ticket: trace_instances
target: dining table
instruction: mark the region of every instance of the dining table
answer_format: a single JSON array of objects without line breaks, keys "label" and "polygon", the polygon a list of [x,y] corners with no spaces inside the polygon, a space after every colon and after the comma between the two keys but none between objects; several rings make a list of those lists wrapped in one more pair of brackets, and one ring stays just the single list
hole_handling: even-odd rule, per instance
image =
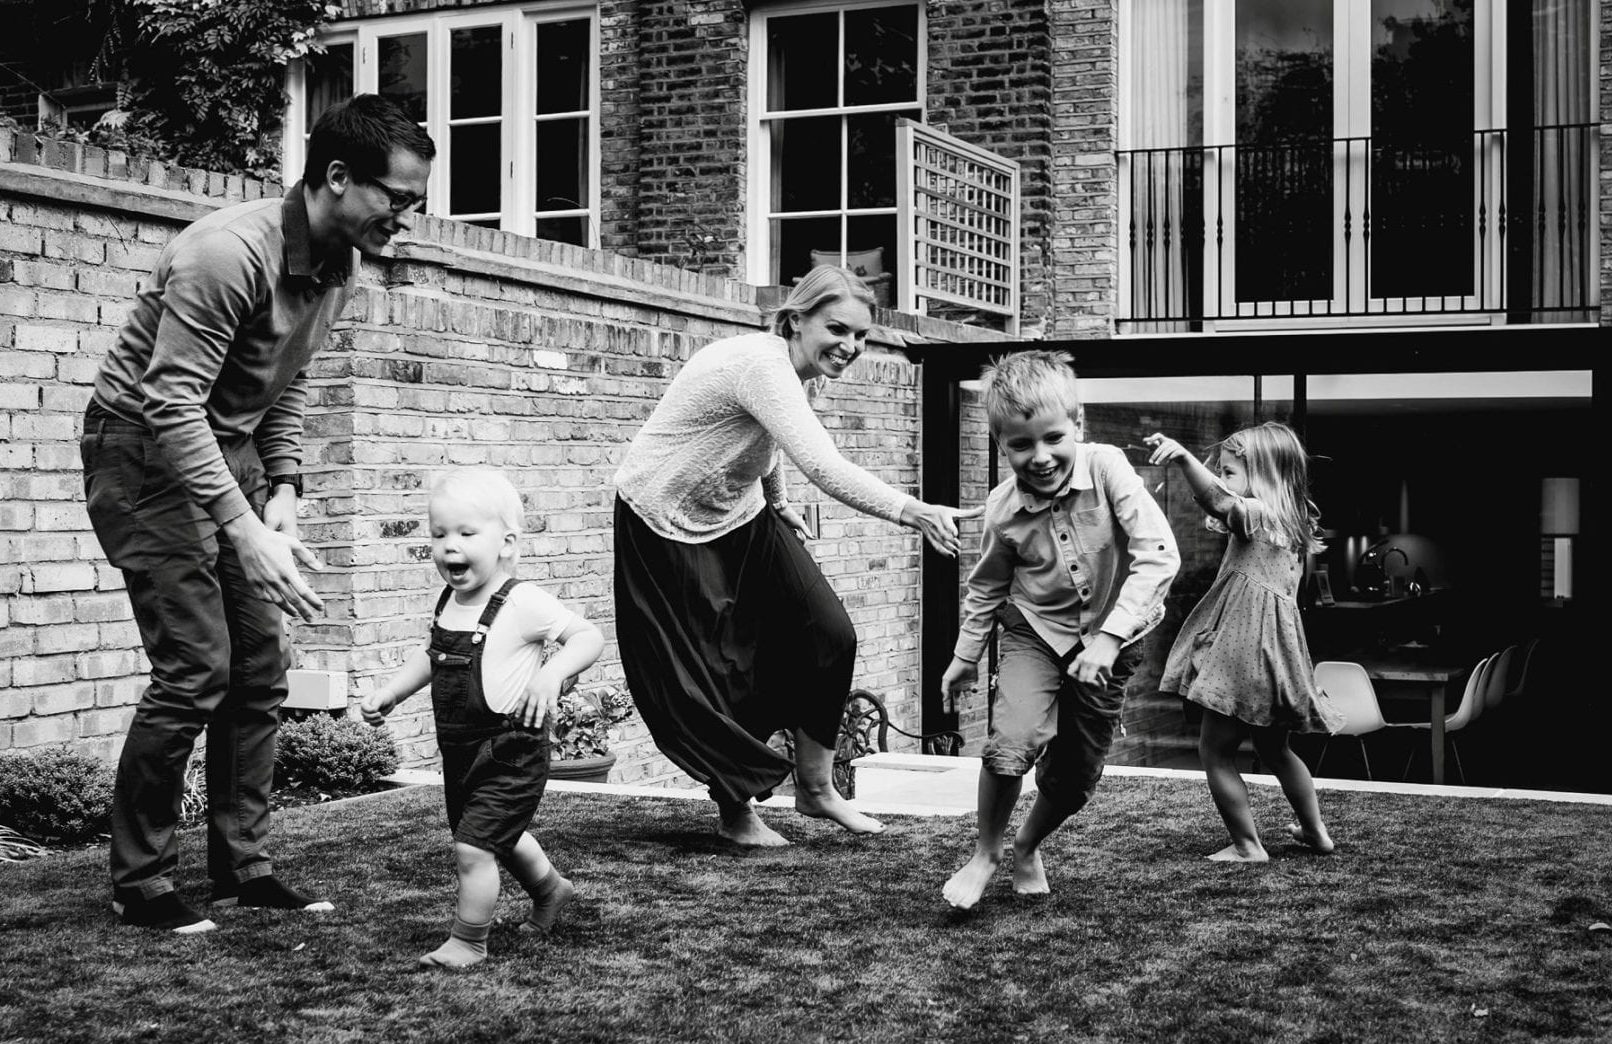
[{"label": "dining table", "polygon": [[1451,683],[1464,677],[1471,668],[1471,664],[1453,662],[1447,657],[1422,647],[1402,646],[1358,652],[1347,658],[1359,663],[1374,682],[1404,683],[1420,689],[1427,697],[1429,709],[1432,783],[1441,784],[1445,781],[1445,764],[1447,696]]}]

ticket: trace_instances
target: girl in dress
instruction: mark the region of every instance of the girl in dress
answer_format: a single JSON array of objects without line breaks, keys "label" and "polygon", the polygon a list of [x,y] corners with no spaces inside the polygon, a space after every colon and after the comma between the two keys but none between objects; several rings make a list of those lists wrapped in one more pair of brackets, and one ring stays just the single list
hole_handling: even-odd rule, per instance
[{"label": "girl in dress", "polygon": [[1336,732],[1344,718],[1314,685],[1311,660],[1296,601],[1305,555],[1323,549],[1318,537],[1319,511],[1308,496],[1307,453],[1295,433],[1284,424],[1269,422],[1231,434],[1218,447],[1218,477],[1173,439],[1157,433],[1147,437],[1151,465],[1178,464],[1199,504],[1210,514],[1209,527],[1231,535],[1217,579],[1185,621],[1167,659],[1159,690],[1176,693],[1204,707],[1199,748],[1213,799],[1231,835],[1233,844],[1207,857],[1215,861],[1263,862],[1269,859],[1254,823],[1246,786],[1234,764],[1238,747],[1250,730],[1259,759],[1275,774],[1299,821],[1287,828],[1294,838],[1321,854],[1335,847],[1322,820],[1310,771],[1288,746],[1289,732]]}]

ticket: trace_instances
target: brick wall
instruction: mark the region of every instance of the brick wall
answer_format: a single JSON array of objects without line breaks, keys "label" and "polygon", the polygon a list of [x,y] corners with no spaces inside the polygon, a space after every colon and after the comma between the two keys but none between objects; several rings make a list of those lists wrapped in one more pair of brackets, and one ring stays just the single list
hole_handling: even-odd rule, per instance
[{"label": "brick wall", "polygon": [[1052,230],[1050,252],[1055,284],[1046,320],[1047,335],[1058,338],[1103,337],[1112,335],[1117,286],[1117,172],[1114,152],[1117,142],[1117,20],[1114,0],[1049,0],[1052,53],[1059,57],[1053,69]]},{"label": "brick wall", "polygon": [[956,0],[928,4],[928,120],[949,133],[1020,163],[1020,282],[1021,334],[1031,338],[1044,332],[1052,292],[1053,274],[1049,267],[1052,217],[1053,62],[1045,0],[1009,0],[988,4]]},{"label": "brick wall", "polygon": [[[705,275],[434,219],[424,219],[392,260],[366,263],[347,314],[315,365],[306,439],[302,536],[328,566],[312,580],[327,604],[323,620],[292,626],[299,666],[350,672],[361,694],[423,637],[437,585],[422,531],[426,488],[449,465],[484,464],[507,469],[530,508],[521,569],[599,623],[611,641],[587,681],[620,681],[613,629],[609,478],[623,449],[689,353],[711,339],[759,326],[755,288]],[[147,669],[117,572],[106,566],[84,514],[77,440],[93,374],[163,243],[182,225],[220,204],[277,192],[279,187],[129,160],[97,149],[37,146],[32,136],[0,132],[0,639],[0,750],[66,742],[110,758],[119,746]],[[857,682],[886,695],[898,722],[917,723],[917,535],[824,503],[823,538],[813,548],[862,635]],[[821,414],[846,454],[900,488],[913,490],[918,479],[917,372],[902,356],[877,347],[820,401]],[[656,753],[635,718],[618,745],[618,779],[673,783],[684,780]],[[427,699],[417,696],[393,719],[408,764],[433,756]],[[935,321],[885,315],[887,325],[941,341],[979,335]],[[804,502],[817,496],[797,473],[793,483]]]}]

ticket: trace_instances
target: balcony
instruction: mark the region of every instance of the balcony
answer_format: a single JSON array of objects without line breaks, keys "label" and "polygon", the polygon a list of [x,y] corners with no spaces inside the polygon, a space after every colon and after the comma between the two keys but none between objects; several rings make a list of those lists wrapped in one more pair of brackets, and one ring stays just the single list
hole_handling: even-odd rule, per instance
[{"label": "balcony", "polygon": [[1594,321],[1598,305],[1596,201],[1599,150],[1596,124],[1561,124],[1519,131],[1485,130],[1399,141],[1360,137],[1268,143],[1123,150],[1118,153],[1121,229],[1119,328],[1122,333],[1176,333],[1387,325],[1575,323]]}]

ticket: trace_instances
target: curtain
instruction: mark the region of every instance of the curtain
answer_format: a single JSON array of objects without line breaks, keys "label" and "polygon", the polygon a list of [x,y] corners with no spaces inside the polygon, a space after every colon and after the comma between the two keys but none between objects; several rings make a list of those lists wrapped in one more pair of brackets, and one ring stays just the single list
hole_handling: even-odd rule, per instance
[{"label": "curtain", "polygon": [[[1129,309],[1133,318],[1177,319],[1200,310],[1195,276],[1201,269],[1201,147],[1201,0],[1133,0],[1127,81],[1131,107],[1129,165],[1122,173],[1130,193],[1130,214],[1121,234],[1129,245],[1131,283]],[[1177,321],[1137,325],[1136,329],[1151,332],[1180,331],[1186,327]]]},{"label": "curtain", "polygon": [[1593,244],[1598,222],[1594,194],[1597,186],[1595,140],[1591,107],[1592,0],[1533,0],[1534,115],[1535,119],[1534,224],[1535,243],[1533,303],[1536,308],[1585,308],[1585,313],[1554,311],[1544,315],[1548,321],[1571,321],[1594,318],[1588,312],[1596,293],[1597,274],[1593,268]]}]

